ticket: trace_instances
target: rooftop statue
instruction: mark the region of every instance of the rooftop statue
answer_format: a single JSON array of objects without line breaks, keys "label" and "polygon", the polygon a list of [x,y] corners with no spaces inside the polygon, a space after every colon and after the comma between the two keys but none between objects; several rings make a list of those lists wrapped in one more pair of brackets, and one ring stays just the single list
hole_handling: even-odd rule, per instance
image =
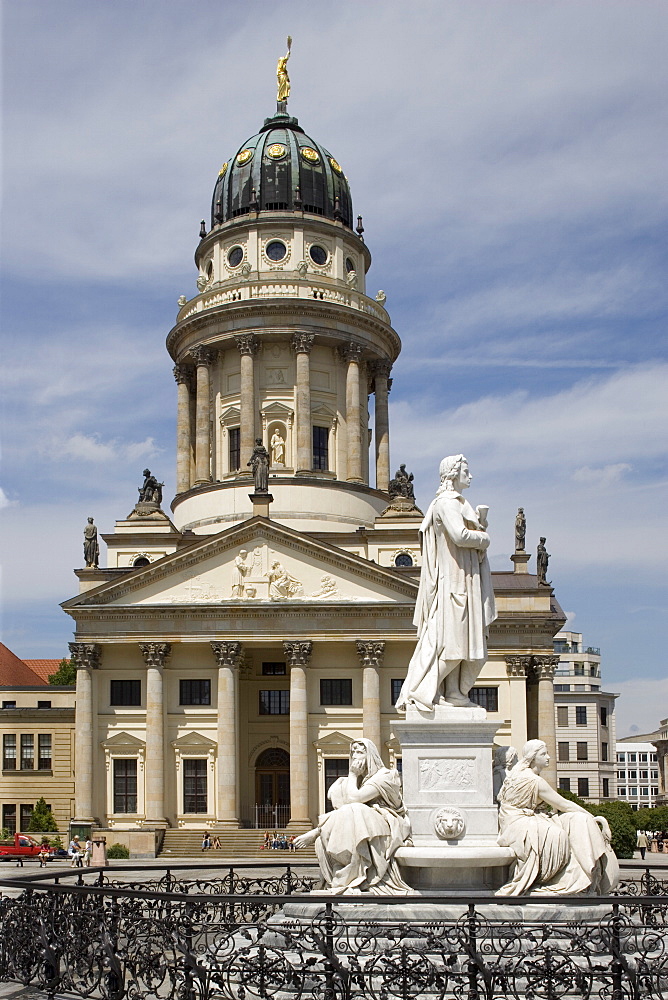
[{"label": "rooftop statue", "polygon": [[98,568],[99,564],[99,548],[97,527],[95,526],[93,517],[88,517],[86,525],[84,529],[84,556],[86,568]]},{"label": "rooftop statue", "polygon": [[[610,829],[604,817],[595,817],[580,806],[557,793],[539,773],[551,762],[545,742],[532,739],[524,745],[521,759],[509,772],[498,795],[500,832],[498,844],[513,849],[517,858],[512,879],[498,891],[496,895],[587,894],[608,894],[619,882],[619,867],[610,843]],[[537,810],[541,804],[549,806],[559,815],[551,815]]]},{"label": "rooftop statue", "polygon": [[351,744],[349,775],[336,780],[327,794],[335,809],[319,817],[319,825],[314,829],[297,837],[294,843],[299,848],[314,843],[327,892],[334,894],[405,894],[413,891],[402,881],[394,855],[398,848],[410,841],[410,823],[403,804],[400,778],[397,770],[386,768],[374,743],[367,739],[358,739]]},{"label": "rooftop statue", "polygon": [[268,494],[268,482],[269,464],[270,458],[269,454],[264,446],[261,438],[256,438],[256,442],[250,459],[247,464],[252,470],[256,494]]},{"label": "rooftop statue", "polygon": [[287,36],[287,52],[285,56],[279,58],[277,66],[277,102],[286,103],[290,94],[290,81],[287,69],[287,63],[290,57],[292,40],[291,36]]},{"label": "rooftop statue", "polygon": [[546,538],[541,536],[537,551],[537,581],[539,585],[549,586],[551,585],[546,579],[549,560],[550,556],[545,547]]},{"label": "rooftop statue", "polygon": [[525,548],[526,530],[526,520],[523,509],[520,507],[517,513],[515,523],[515,552],[524,552]]},{"label": "rooftop statue", "polygon": [[466,458],[461,454],[444,458],[440,465],[441,485],[421,525],[422,549],[422,565],[414,621],[418,631],[418,642],[396,705],[401,711],[411,704],[423,711],[431,711],[436,704],[446,703],[455,706],[471,706],[468,694],[488,657],[486,641],[490,624],[497,618],[489,565],[486,552],[491,540],[486,530],[488,507],[479,506],[474,510],[461,494],[472,482]]},{"label": "rooftop statue", "polygon": [[394,477],[390,482],[388,487],[388,491],[390,498],[399,497],[415,501],[414,487],[413,485],[414,475],[406,473],[406,464],[401,464]]},{"label": "rooftop statue", "polygon": [[156,477],[152,475],[149,469],[143,470],[144,482],[142,487],[138,488],[139,496],[139,502],[142,503],[154,502],[160,505],[162,501],[162,488],[164,484],[157,481]]}]

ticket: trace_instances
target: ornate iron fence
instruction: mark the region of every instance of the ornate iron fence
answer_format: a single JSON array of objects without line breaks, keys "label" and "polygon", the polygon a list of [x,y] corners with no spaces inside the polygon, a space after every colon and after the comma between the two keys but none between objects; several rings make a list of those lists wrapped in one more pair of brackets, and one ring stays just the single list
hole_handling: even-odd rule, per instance
[{"label": "ornate iron fence", "polygon": [[465,901],[455,896],[334,898],[309,892],[315,880],[311,874],[298,874],[289,866],[266,875],[254,873],[251,866],[235,866],[219,871],[186,865],[177,873],[160,868],[147,880],[125,881],[132,870],[91,870],[2,881],[1,885],[24,889],[18,898],[0,900],[0,978],[37,987],[52,996],[62,993],[99,1000],[349,1000],[557,1000],[575,998],[590,1000],[664,1000],[668,993],[668,903],[665,881],[647,869],[641,875],[664,893],[647,896],[637,879],[625,885],[625,895],[602,898],[543,898],[536,900],[483,897]]}]

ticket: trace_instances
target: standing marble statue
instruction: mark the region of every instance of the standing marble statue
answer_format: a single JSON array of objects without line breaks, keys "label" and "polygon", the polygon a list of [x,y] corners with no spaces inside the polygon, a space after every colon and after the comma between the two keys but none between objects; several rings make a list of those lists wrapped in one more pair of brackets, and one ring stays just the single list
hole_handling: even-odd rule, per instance
[{"label": "standing marble statue", "polygon": [[93,517],[88,517],[86,525],[84,529],[84,556],[86,568],[98,568],[99,564],[99,547],[97,527],[95,526]]},{"label": "standing marble statue", "polygon": [[261,438],[256,438],[255,446],[250,459],[247,464],[252,470],[256,494],[264,494],[268,493],[269,454],[264,446]]},{"label": "standing marble statue", "polygon": [[446,457],[440,464],[441,485],[421,525],[422,549],[422,566],[414,620],[419,637],[396,705],[401,711],[411,704],[423,711],[431,711],[436,704],[444,702],[454,706],[471,706],[468,694],[488,657],[486,641],[490,624],[496,617],[490,569],[486,553],[490,540],[487,530],[487,507],[478,506],[475,511],[461,494],[473,481],[464,455]]},{"label": "standing marble statue", "polygon": [[367,739],[358,739],[351,744],[349,774],[336,780],[327,793],[334,809],[320,817],[316,828],[296,838],[294,843],[297,849],[314,843],[327,892],[334,894],[405,894],[413,891],[401,878],[398,865],[394,856],[398,848],[410,841],[410,823],[403,803],[400,778],[397,770],[385,768],[375,743]]},{"label": "standing marble statue", "polygon": [[525,552],[526,527],[526,520],[523,509],[520,507],[517,513],[515,523],[515,552]]},{"label": "standing marble statue", "polygon": [[285,466],[285,441],[279,431],[276,429],[273,433],[270,441],[271,455],[271,464],[276,465]]},{"label": "standing marble statue", "polygon": [[[499,845],[513,849],[516,859],[512,879],[498,891],[496,895],[587,894],[608,894],[619,882],[619,865],[610,845],[610,829],[604,817],[595,817],[580,806],[557,793],[540,774],[550,761],[545,742],[532,739],[524,745],[521,759],[508,774],[499,793]],[[542,804],[551,807],[558,815],[550,815],[537,809]]]},{"label": "standing marble statue", "polygon": [[540,541],[537,550],[537,570],[538,584],[548,586],[552,585],[546,580],[549,560],[550,556],[545,547],[546,537],[540,537]]}]

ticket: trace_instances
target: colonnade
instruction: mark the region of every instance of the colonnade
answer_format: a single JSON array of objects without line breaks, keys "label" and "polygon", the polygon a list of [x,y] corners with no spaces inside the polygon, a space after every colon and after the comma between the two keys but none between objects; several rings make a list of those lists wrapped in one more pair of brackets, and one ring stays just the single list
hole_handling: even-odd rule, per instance
[{"label": "colonnade", "polygon": [[[362,345],[350,340],[339,348],[339,356],[345,367],[345,425],[346,429],[345,466],[339,477],[351,483],[365,483],[363,420],[365,401],[362,383],[364,365],[368,378],[368,392],[375,392],[375,448],[376,488],[387,492],[390,479],[389,413],[388,396],[391,385],[389,359],[364,359]],[[211,369],[217,353],[203,345],[191,349],[189,360],[174,365],[174,376],[177,383],[177,494],[186,492],[193,487],[212,482],[212,456]],[[296,373],[295,384],[295,472],[302,475],[312,472],[313,461],[310,356],[315,337],[312,333],[295,332],[291,340],[291,348],[295,356]],[[261,343],[254,333],[236,335],[233,340],[240,354],[239,418],[241,467],[245,471],[245,460],[251,456],[255,440],[258,415],[256,411],[256,357]]]},{"label": "colonnade", "polygon": [[[216,820],[219,827],[237,828],[240,824],[239,737],[239,671],[243,658],[243,644],[238,641],[211,641],[211,651],[218,666],[217,705],[217,757]],[[144,791],[145,811],[143,825],[156,828],[168,826],[165,814],[165,707],[163,693],[163,671],[172,650],[169,642],[138,643],[146,668],[146,693]],[[291,810],[290,825],[292,829],[306,829],[309,825],[309,756],[307,672],[313,649],[313,641],[304,639],[282,642],[289,675],[290,705],[289,721]],[[93,785],[95,753],[93,737],[97,712],[93,695],[92,672],[100,667],[101,648],[99,644],[70,643],[71,658],[77,669],[75,772],[76,820],[91,823],[94,816]],[[379,670],[383,663],[385,642],[358,640],[356,645],[363,671],[363,735],[381,747],[380,679]]]},{"label": "colonnade", "polygon": [[[545,742],[550,758],[550,765],[545,769],[544,776],[553,787],[557,786],[556,731],[553,679],[556,668],[559,662],[559,656],[548,654],[522,654],[506,656],[507,675],[510,681],[510,714],[514,724],[518,729],[526,731],[528,738],[538,738]],[[527,680],[531,686],[537,685],[535,710],[531,710],[527,704]],[[522,747],[515,748],[521,753]]]}]

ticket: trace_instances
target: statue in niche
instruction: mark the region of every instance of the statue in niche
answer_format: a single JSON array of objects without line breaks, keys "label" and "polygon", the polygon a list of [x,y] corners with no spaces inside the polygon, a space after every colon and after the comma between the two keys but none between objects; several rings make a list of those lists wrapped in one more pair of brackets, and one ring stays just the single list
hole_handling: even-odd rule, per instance
[{"label": "statue in niche", "polygon": [[244,598],[245,579],[248,573],[249,567],[246,562],[247,550],[240,550],[234,561],[232,581],[232,591],[231,595],[232,599],[240,599]]},{"label": "statue in niche", "polygon": [[[580,806],[557,793],[540,774],[550,761],[546,744],[539,740],[531,740],[524,745],[521,759],[508,774],[499,793],[499,845],[513,850],[517,858],[511,880],[497,891],[496,895],[584,894],[588,895],[607,894],[619,883],[619,865],[610,844],[611,836],[608,823],[603,816],[595,817]],[[537,810],[541,804],[551,807],[556,815]]]},{"label": "statue in niche", "polygon": [[164,484],[157,481],[156,477],[152,475],[149,469],[143,470],[144,482],[142,487],[138,488],[140,503],[147,503],[152,502],[160,505],[162,501],[162,488]]},{"label": "statue in niche", "polygon": [[498,795],[505,779],[512,768],[517,763],[518,757],[516,749],[511,746],[502,746],[495,749],[493,768],[493,795],[495,802],[498,798]]},{"label": "statue in niche", "polygon": [[526,525],[526,520],[523,509],[521,506],[518,510],[515,521],[515,552],[525,552]]},{"label": "statue in niche", "polygon": [[268,577],[270,582],[269,589],[269,597],[275,599],[283,599],[303,596],[303,585],[295,578],[290,575],[279,561],[273,561]]},{"label": "statue in niche", "polygon": [[351,744],[349,774],[336,780],[327,794],[334,808],[320,817],[316,828],[295,838],[295,847],[300,848],[314,843],[327,892],[334,894],[407,894],[413,891],[402,879],[394,856],[398,848],[410,842],[410,823],[403,803],[400,778],[397,770],[386,768],[374,743],[367,739],[358,739]]},{"label": "statue in niche", "polygon": [[269,454],[264,446],[261,438],[256,438],[255,446],[250,461],[246,464],[251,467],[254,479],[255,491],[256,494],[268,494]]},{"label": "statue in niche", "polygon": [[389,495],[391,499],[398,497],[415,502],[415,497],[413,483],[414,475],[406,473],[406,464],[401,464],[394,477],[390,482],[388,488]]},{"label": "statue in niche", "polygon": [[95,526],[93,517],[88,517],[86,525],[84,529],[84,544],[83,544],[85,564],[86,568],[99,568],[99,547],[97,526]]},{"label": "statue in niche", "polygon": [[287,36],[287,52],[285,56],[279,58],[277,65],[277,102],[287,102],[290,94],[290,81],[287,68],[287,64],[290,57],[292,40],[291,36]]},{"label": "statue in niche", "polygon": [[441,485],[421,525],[422,563],[414,621],[418,631],[418,640],[396,705],[401,711],[412,705],[423,711],[431,711],[437,703],[466,708],[474,705],[467,696],[487,658],[487,637],[490,624],[497,618],[489,564],[486,553],[491,539],[486,531],[488,507],[480,505],[474,510],[461,494],[472,482],[467,459],[462,454],[446,457],[440,464]]},{"label": "statue in niche", "polygon": [[271,464],[276,465],[285,466],[285,441],[277,427],[273,433],[270,441],[271,455]]},{"label": "statue in niche", "polygon": [[549,560],[550,556],[545,547],[546,538],[541,536],[537,550],[537,579],[538,585],[551,586],[551,583],[546,580]]}]

